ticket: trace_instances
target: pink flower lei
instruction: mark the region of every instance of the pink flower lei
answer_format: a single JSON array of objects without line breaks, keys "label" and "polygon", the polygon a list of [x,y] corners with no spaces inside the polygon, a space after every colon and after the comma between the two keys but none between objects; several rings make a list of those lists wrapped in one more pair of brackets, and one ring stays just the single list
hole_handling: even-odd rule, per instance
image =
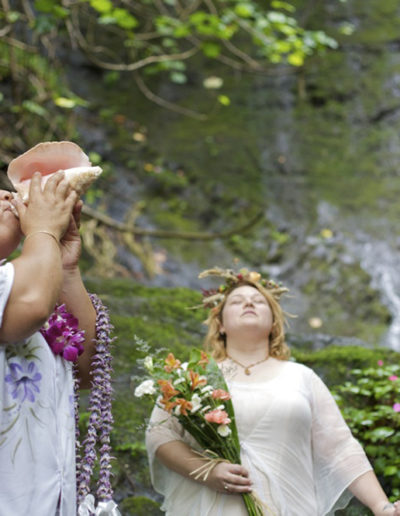
[{"label": "pink flower lei", "polygon": [[[111,457],[110,434],[112,429],[113,419],[111,409],[113,392],[111,387],[112,357],[110,351],[110,346],[113,341],[111,334],[113,327],[110,323],[109,314],[107,309],[96,295],[90,294],[90,298],[96,311],[96,331],[95,346],[96,352],[92,360],[92,384],[89,400],[89,410],[90,414],[86,437],[81,441],[79,429],[79,381],[76,362],[78,357],[83,351],[84,331],[78,329],[78,321],[72,314],[68,313],[64,305],[57,306],[51,317],[41,331],[53,352],[74,363],[75,412],[77,503],[78,507],[86,501],[90,492],[90,483],[94,467],[99,452],[99,476],[97,484],[96,495],[100,507],[108,502],[116,506],[112,501],[113,491],[110,480],[111,474]],[[83,447],[83,457],[80,451]]]}]

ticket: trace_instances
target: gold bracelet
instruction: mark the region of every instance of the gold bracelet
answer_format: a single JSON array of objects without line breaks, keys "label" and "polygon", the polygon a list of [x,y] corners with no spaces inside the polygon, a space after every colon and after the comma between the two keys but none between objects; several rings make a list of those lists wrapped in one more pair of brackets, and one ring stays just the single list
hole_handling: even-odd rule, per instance
[{"label": "gold bracelet", "polygon": [[54,234],[49,231],[45,230],[37,230],[39,231],[35,231],[25,236],[25,241],[29,238],[37,234],[41,234],[40,233],[49,235],[50,236],[55,239],[56,242],[59,247],[60,243],[60,242],[58,238]]}]

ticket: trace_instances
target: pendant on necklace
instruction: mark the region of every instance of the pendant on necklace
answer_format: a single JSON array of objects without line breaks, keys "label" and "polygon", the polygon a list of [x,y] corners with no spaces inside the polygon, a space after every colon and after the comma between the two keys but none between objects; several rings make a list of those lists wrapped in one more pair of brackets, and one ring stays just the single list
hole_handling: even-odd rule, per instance
[{"label": "pendant on necklace", "polygon": [[250,375],[251,373],[249,369],[249,368],[246,367],[244,371],[246,375]]}]

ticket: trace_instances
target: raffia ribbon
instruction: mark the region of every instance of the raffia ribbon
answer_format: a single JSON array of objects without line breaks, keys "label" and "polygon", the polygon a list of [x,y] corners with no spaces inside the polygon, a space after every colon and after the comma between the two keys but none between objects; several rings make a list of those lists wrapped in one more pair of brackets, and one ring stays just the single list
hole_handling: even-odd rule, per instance
[{"label": "raffia ribbon", "polygon": [[[227,459],[221,458],[214,451],[207,449],[203,452],[199,452],[195,450],[191,450],[200,458],[206,462],[189,474],[196,480],[201,480],[205,482],[210,474],[217,465],[223,462],[232,463]],[[268,507],[268,505],[259,498],[255,491],[252,491],[249,495],[254,501],[256,509],[259,513],[260,516],[262,516],[265,511],[273,516],[276,516],[274,512]],[[195,458],[188,460],[196,460]]]},{"label": "raffia ribbon", "polygon": [[[199,452],[193,449],[193,452],[206,462],[205,463],[190,473],[190,476],[193,476],[196,481],[200,479],[205,482],[212,471],[219,463],[225,462],[230,463],[230,461],[226,459],[219,457],[214,451],[207,449],[203,452]],[[196,460],[195,458],[188,460]]]}]

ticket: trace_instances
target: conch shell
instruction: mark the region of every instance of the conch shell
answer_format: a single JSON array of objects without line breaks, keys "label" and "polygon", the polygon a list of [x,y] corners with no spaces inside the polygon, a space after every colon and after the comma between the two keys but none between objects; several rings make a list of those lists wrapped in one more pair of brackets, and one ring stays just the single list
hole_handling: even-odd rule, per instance
[{"label": "conch shell", "polygon": [[32,177],[35,172],[39,172],[43,175],[42,185],[55,173],[61,170],[65,172],[65,176],[68,180],[72,188],[80,195],[84,194],[95,179],[102,173],[102,169],[98,166],[92,166],[88,157],[76,143],[65,141],[59,142],[48,142],[40,143],[11,161],[7,170],[7,174],[17,193],[25,203],[28,200],[30,183]]}]

